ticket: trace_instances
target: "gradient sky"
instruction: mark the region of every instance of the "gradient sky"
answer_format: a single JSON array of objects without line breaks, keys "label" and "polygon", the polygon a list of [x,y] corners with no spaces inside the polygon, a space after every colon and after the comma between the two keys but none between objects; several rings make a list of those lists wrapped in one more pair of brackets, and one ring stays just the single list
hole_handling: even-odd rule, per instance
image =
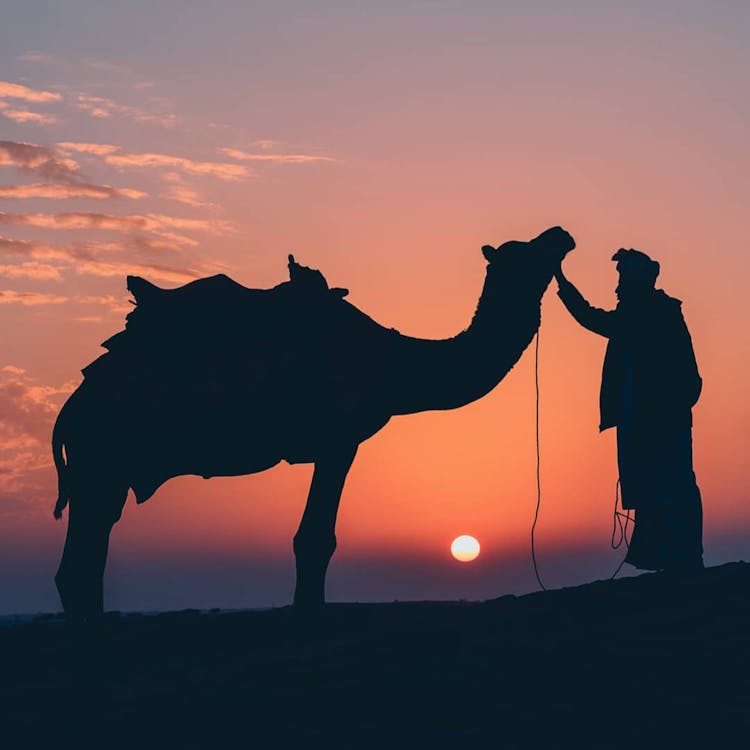
[{"label": "gradient sky", "polygon": [[[683,301],[705,386],[695,413],[695,465],[704,500],[706,561],[711,564],[750,557],[747,451],[750,435],[747,240],[750,4],[728,0],[627,2],[248,2],[53,2],[28,1],[5,6],[0,33],[0,587],[0,613],[59,610],[52,581],[66,528],[51,518],[55,494],[48,438],[57,407],[80,380],[80,369],[100,354],[99,343],[122,328],[128,307],[124,276],[133,271],[167,287],[221,271],[249,286],[270,287],[286,279],[287,253],[351,290],[349,300],[380,322],[413,335],[441,338],[461,331],[471,318],[484,278],[483,244],[530,238],[552,224],[567,227],[579,244],[564,264],[568,275],[594,304],[613,307],[616,275],[610,256],[620,246],[640,248],[662,262],[661,287]],[[484,598],[534,589],[528,538],[535,505],[534,347],[491,395],[458,411],[399,417],[362,446],[344,491],[328,588],[329,600]],[[293,585],[292,541],[313,467],[283,465],[259,475],[229,479],[175,478],[142,507],[130,501],[113,535],[106,585],[106,608],[250,607],[289,603]],[[616,473],[614,431],[598,434],[598,388],[605,341],[579,328],[562,308],[552,285],[543,303],[540,352],[542,493],[537,557],[547,586],[571,585],[611,574],[623,554],[609,550]],[[448,544],[462,532],[477,536],[484,551],[475,563],[452,562]]]}]

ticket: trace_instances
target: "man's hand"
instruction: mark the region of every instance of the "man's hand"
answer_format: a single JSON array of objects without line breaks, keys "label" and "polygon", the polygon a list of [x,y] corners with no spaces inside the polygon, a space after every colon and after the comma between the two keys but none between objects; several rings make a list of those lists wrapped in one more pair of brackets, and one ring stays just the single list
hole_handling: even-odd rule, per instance
[{"label": "man's hand", "polygon": [[579,324],[595,333],[607,337],[611,337],[614,322],[613,317],[616,313],[591,306],[572,283],[566,278],[560,266],[554,273],[559,285],[557,294],[569,312]]},{"label": "man's hand", "polygon": [[561,264],[555,272],[554,275],[559,287],[565,284],[569,283],[562,270]]}]

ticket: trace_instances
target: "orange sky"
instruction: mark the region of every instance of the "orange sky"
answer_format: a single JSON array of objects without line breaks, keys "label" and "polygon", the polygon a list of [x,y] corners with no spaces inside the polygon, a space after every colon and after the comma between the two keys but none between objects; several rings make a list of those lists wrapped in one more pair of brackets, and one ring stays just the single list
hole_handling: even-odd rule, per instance
[{"label": "orange sky", "polygon": [[[748,8],[730,2],[502,3],[166,2],[107,7],[91,2],[54,4],[32,1],[7,11],[0,37],[0,422],[0,613],[58,609],[52,581],[65,526],[52,520],[54,482],[47,442],[56,408],[108,336],[122,328],[127,304],[124,276],[134,271],[168,287],[221,270],[247,286],[268,287],[286,279],[286,254],[325,273],[331,285],[350,288],[349,300],[380,322],[412,335],[441,338],[456,333],[469,323],[483,280],[482,244],[532,236],[559,223],[575,236],[579,247],[566,259],[566,273],[594,303],[613,307],[616,275],[609,256],[620,246],[640,248],[662,262],[661,287],[683,301],[705,386],[695,413],[695,462],[706,514],[706,559],[710,564],[748,556],[747,460],[750,414],[745,386],[750,349],[746,323],[748,162]],[[330,599],[478,598],[534,588],[527,541],[535,502],[533,346],[493,394],[459,411],[400,417],[362,446],[345,488],[328,588]],[[288,604],[292,586],[291,540],[303,507],[311,467],[283,465],[263,474],[233,479],[180,478],[167,484],[144,507],[129,503],[114,533],[107,587],[108,609]],[[543,504],[538,539],[542,575],[549,585],[574,584],[610,573],[621,557],[608,549],[616,469],[613,432],[598,435],[597,395],[605,341],[576,327],[551,289],[543,303],[540,357]],[[480,559],[465,566],[449,560],[448,543],[460,533],[471,533],[483,543]]]}]

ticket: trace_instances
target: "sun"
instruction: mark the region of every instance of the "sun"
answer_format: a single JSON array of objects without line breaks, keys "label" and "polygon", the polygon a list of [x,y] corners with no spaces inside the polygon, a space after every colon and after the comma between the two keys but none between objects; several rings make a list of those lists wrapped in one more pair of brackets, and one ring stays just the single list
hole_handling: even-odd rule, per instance
[{"label": "sun", "polygon": [[451,553],[455,559],[461,562],[468,562],[476,559],[480,552],[480,545],[475,537],[468,535],[462,535],[453,540],[451,547]]}]

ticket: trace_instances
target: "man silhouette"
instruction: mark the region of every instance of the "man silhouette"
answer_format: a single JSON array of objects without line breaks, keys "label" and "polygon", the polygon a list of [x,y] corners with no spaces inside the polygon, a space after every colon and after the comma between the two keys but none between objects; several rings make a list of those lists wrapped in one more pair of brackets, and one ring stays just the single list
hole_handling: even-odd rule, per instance
[{"label": "man silhouette", "polygon": [[698,371],[690,335],[681,312],[681,303],[654,286],[661,267],[647,255],[634,249],[620,249],[613,256],[619,276],[616,292],[618,303],[615,309],[608,311],[591,306],[559,269],[556,275],[559,296],[575,320],[584,327],[609,339],[604,361],[600,395],[600,431],[615,426],[617,430],[617,453],[623,509],[635,509],[635,525],[626,560],[635,567],[648,570],[688,570],[702,567],[702,503],[692,464],[692,409],[700,394],[702,381]]}]

